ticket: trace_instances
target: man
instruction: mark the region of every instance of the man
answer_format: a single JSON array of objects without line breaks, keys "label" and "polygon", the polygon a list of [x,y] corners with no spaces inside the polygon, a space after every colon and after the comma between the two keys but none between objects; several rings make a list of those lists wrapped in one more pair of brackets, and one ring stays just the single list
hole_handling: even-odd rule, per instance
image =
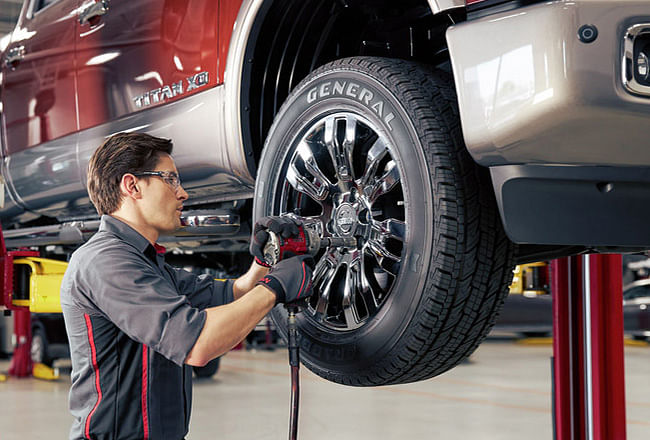
[{"label": "man", "polygon": [[[88,172],[88,192],[93,203],[102,216],[100,230],[73,254],[61,286],[61,302],[71,350],[72,366],[70,409],[74,419],[70,439],[182,439],[188,432],[191,404],[191,366],[201,366],[231,349],[245,337],[275,304],[295,301],[310,294],[311,261],[306,255],[288,258],[269,269],[257,258],[246,274],[235,280],[216,281],[207,276],[196,276],[165,264],[156,241],[161,234],[172,232],[180,226],[181,209],[188,196],[181,185],[171,153],[172,141],[141,134],[121,133],[108,138],[92,156]],[[268,217],[256,226],[250,252],[261,256],[266,227],[287,236],[298,232],[297,224],[282,218]]]}]

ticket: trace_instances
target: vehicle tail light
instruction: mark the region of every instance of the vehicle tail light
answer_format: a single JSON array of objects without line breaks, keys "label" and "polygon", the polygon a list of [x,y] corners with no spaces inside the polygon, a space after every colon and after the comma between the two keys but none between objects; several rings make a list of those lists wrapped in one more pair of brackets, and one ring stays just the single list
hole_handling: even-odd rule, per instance
[{"label": "vehicle tail light", "polygon": [[626,89],[636,94],[650,96],[650,23],[635,25],[629,28],[626,33],[624,39],[624,52],[622,66],[622,80]]}]

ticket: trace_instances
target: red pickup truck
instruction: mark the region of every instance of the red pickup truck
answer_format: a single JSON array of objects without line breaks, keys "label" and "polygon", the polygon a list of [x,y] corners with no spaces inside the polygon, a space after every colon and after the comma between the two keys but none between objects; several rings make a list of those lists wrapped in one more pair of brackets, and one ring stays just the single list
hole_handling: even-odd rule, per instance
[{"label": "red pickup truck", "polygon": [[[5,202],[0,215],[8,246],[37,246],[45,253],[67,255],[97,228],[97,216],[85,190],[87,160],[105,137],[120,131],[141,131],[174,139],[174,156],[190,199],[185,204],[185,228],[164,241],[183,265],[202,259],[236,267],[244,260],[252,220],[262,215],[292,213],[319,225],[322,236],[355,237],[357,245],[323,249],[317,256],[313,298],[299,320],[305,364],[318,374],[336,382],[359,386],[410,382],[441,374],[469,355],[489,332],[503,302],[515,263],[587,252],[638,251],[650,248],[650,142],[647,129],[650,118],[650,2],[637,0],[536,1],[532,0],[137,0],[26,0],[14,31],[0,42],[0,121]],[[274,310],[280,332],[286,331],[281,310]]]}]

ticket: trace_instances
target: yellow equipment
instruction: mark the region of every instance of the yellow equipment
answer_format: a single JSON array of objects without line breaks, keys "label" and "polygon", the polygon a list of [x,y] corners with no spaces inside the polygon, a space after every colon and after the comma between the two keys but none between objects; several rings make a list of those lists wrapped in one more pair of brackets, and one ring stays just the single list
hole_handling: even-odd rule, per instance
[{"label": "yellow equipment", "polygon": [[57,380],[59,377],[59,372],[58,368],[51,368],[44,364],[40,363],[36,363],[33,365],[32,374],[34,378],[45,380]]},{"label": "yellow equipment", "polygon": [[[8,372],[10,376],[23,377],[30,375],[45,379],[58,379],[58,371],[50,369],[43,365],[33,365],[31,357],[31,312],[40,313],[61,313],[60,296],[60,286],[68,263],[55,260],[40,258],[37,251],[29,250],[17,250],[7,251],[1,227],[0,229],[0,310],[14,314],[14,350]],[[0,381],[6,380],[6,375],[0,375]],[[0,175],[0,194],[2,191],[2,179]]]},{"label": "yellow equipment", "polygon": [[509,288],[511,294],[522,294],[528,296],[533,296],[550,292],[548,274],[548,263],[544,262],[537,262],[535,263],[524,264],[515,266],[513,280]]},{"label": "yellow equipment", "polygon": [[[59,294],[61,283],[63,276],[68,264],[67,262],[37,257],[26,257],[14,259],[14,268],[18,279],[14,289],[13,305],[29,307],[30,312],[37,313],[62,313]],[[23,289],[28,290],[21,295],[16,295],[18,289]]]}]

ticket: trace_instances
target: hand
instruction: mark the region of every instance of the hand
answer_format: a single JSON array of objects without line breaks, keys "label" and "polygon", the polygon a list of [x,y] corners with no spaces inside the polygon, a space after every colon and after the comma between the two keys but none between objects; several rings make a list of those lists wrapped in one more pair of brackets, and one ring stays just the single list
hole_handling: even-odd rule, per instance
[{"label": "hand", "polygon": [[264,260],[264,247],[269,237],[267,229],[285,238],[294,236],[298,236],[300,232],[299,227],[302,223],[300,221],[288,216],[267,216],[259,219],[254,226],[249,248],[250,252],[255,258],[256,263],[265,267],[271,267]]},{"label": "hand", "polygon": [[313,292],[311,278],[314,266],[314,259],[309,255],[299,255],[281,261],[271,268],[268,274],[257,282],[257,285],[263,285],[275,293],[276,297],[276,304],[281,303],[290,303],[309,297]]}]

